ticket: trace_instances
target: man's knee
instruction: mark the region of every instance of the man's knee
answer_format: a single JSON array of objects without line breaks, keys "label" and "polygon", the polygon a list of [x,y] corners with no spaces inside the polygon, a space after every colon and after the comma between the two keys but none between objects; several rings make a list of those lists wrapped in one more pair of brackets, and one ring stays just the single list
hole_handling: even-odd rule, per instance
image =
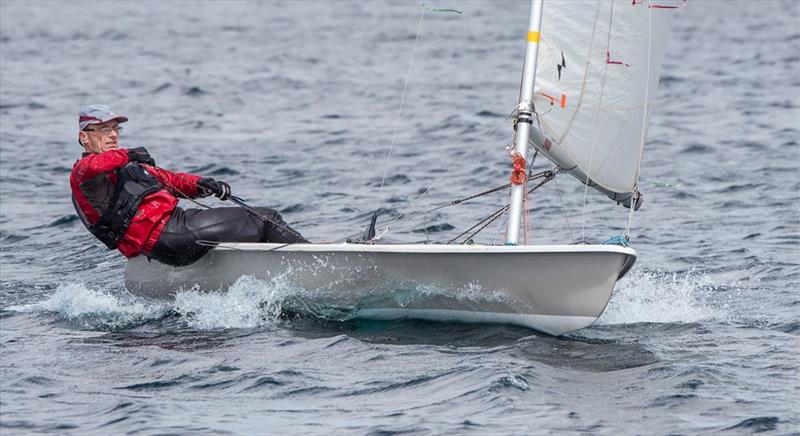
[{"label": "man's knee", "polygon": [[264,207],[257,207],[253,209],[255,210],[261,215],[267,218],[274,220],[282,220],[282,218],[280,214],[275,210],[270,208]]}]

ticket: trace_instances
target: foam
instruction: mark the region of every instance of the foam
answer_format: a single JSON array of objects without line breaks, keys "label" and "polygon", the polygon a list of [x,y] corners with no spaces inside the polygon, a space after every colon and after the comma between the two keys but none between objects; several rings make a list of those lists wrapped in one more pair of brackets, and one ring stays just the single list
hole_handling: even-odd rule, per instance
[{"label": "foam", "polygon": [[635,269],[619,282],[608,306],[596,323],[602,325],[647,322],[665,323],[676,322],[693,322],[726,317],[726,305],[721,305],[716,302],[713,294],[715,287],[710,277],[691,270],[684,273],[661,271],[645,271]]},{"label": "foam", "polygon": [[[122,292],[92,289],[81,283],[69,283],[58,286],[53,295],[38,303],[12,306],[6,309],[21,312],[51,312],[84,328],[104,330],[126,328],[161,318],[171,311],[178,313],[189,327],[199,329],[250,328],[275,326],[285,308],[328,319],[346,320],[357,316],[359,305],[354,301],[352,307],[325,307],[307,303],[317,300],[311,291],[299,289],[279,276],[263,281],[250,276],[243,276],[227,290],[220,292],[204,292],[196,289],[177,292],[174,302],[154,302]],[[596,323],[600,325],[608,325],[647,322],[663,323],[680,322],[696,322],[711,319],[727,318],[730,308],[727,301],[718,301],[717,288],[709,276],[692,271],[681,273],[635,269],[620,282],[606,310]],[[476,286],[467,287],[459,292],[447,291],[430,286],[417,285],[405,287],[390,286],[385,289],[376,289],[366,294],[368,300],[387,298],[393,299],[401,308],[418,298],[429,298],[445,294],[460,300],[473,301],[504,301],[509,297],[499,292],[487,292]]]},{"label": "foam", "polygon": [[182,291],[176,294],[175,303],[175,310],[182,315],[190,326],[200,329],[237,328],[249,328],[273,325],[277,320],[282,310],[284,302],[287,297],[296,293],[294,289],[279,278],[268,281],[260,280],[250,276],[242,276],[225,292],[204,292],[197,290]]},{"label": "foam", "polygon": [[126,293],[122,295],[115,295],[106,291],[90,289],[84,283],[67,283],[58,286],[54,294],[43,301],[31,304],[11,306],[7,310],[30,313],[49,312],[55,313],[61,318],[71,321],[85,328],[121,328],[159,318],[163,316],[169,309],[168,304],[147,302]]}]

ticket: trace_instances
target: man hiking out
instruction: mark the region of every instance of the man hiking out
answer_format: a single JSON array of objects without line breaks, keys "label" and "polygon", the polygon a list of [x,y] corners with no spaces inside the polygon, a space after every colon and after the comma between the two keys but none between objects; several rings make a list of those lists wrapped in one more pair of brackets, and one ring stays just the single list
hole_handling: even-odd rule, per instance
[{"label": "man hiking out", "polygon": [[159,167],[144,147],[127,149],[119,148],[121,125],[129,118],[117,115],[106,105],[92,105],[81,108],[79,116],[79,142],[85,148],[82,157],[74,164],[70,178],[73,204],[81,220],[91,233],[111,249],[117,249],[128,258],[143,255],[172,266],[183,266],[193,263],[210,250],[211,246],[197,241],[224,242],[253,242],[308,243],[301,235],[287,225],[276,211],[266,208],[255,208],[251,211],[240,207],[228,207],[204,209],[183,209],[177,206],[179,198],[199,198],[213,194],[221,200],[227,200],[231,194],[230,184],[210,178],[186,173],[172,172]]}]

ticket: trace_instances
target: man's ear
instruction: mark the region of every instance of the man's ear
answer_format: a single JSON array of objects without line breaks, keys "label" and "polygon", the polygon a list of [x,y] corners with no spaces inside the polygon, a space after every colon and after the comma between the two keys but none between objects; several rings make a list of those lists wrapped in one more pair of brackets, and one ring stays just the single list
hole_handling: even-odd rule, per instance
[{"label": "man's ear", "polygon": [[88,143],[88,136],[84,131],[80,131],[79,134],[79,142],[85,147]]}]

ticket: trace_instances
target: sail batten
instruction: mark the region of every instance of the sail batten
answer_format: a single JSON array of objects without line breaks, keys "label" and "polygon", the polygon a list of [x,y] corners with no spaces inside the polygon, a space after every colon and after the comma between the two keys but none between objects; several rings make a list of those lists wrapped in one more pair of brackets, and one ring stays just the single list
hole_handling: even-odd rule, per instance
[{"label": "sail batten", "polygon": [[[627,201],[635,190],[653,99],[656,93],[663,55],[674,11],[667,8],[650,9],[650,2],[575,0],[547,0],[544,5],[542,32],[534,99],[540,130],[531,136],[532,142],[543,154],[583,182],[603,192],[616,201]],[[659,1],[662,6],[670,2]]]}]

